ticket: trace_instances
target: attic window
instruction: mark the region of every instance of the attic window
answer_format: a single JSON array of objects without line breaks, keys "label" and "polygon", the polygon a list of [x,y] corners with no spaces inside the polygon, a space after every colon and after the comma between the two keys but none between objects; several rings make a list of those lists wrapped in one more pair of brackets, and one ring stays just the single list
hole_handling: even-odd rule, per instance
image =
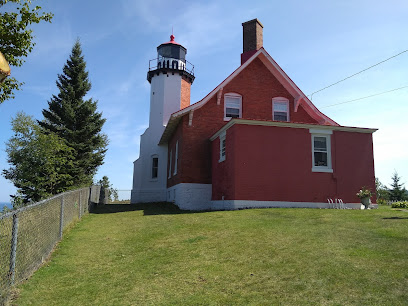
[{"label": "attic window", "polygon": [[241,118],[242,116],[242,96],[234,93],[229,93],[224,95],[224,120],[228,121],[232,118]]},{"label": "attic window", "polygon": [[288,122],[289,120],[289,100],[285,98],[282,97],[272,98],[273,110],[272,109],[273,114],[273,120],[276,121],[283,121]]}]

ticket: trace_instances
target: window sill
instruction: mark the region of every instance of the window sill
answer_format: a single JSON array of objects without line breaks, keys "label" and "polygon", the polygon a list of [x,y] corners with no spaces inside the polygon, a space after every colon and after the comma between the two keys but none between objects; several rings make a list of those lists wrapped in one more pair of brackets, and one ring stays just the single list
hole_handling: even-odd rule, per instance
[{"label": "window sill", "polygon": [[329,173],[333,173],[333,169],[329,168],[328,168],[312,167],[312,172],[318,172]]},{"label": "window sill", "polygon": [[233,117],[224,117],[224,121],[230,121],[232,118]]},{"label": "window sill", "polygon": [[158,178],[153,178],[155,179],[150,179],[150,182],[157,182],[158,180]]},{"label": "window sill", "polygon": [[219,159],[218,163],[219,162],[220,163],[226,160],[225,159],[224,157],[223,159]]}]

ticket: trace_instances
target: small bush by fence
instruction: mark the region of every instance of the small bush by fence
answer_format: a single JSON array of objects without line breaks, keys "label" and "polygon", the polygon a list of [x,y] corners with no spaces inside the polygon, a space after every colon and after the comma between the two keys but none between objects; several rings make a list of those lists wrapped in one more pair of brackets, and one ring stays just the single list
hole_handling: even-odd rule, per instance
[{"label": "small bush by fence", "polygon": [[408,201],[394,201],[396,202],[392,202],[391,207],[394,208],[408,208]]},{"label": "small bush by fence", "polygon": [[99,202],[100,190],[100,186],[93,186],[89,188],[84,188],[60,194],[53,197],[7,213],[0,216],[0,305],[4,304],[8,296],[11,287],[30,276],[48,257],[57,243],[62,237],[63,232],[71,223],[80,219],[94,205]]}]

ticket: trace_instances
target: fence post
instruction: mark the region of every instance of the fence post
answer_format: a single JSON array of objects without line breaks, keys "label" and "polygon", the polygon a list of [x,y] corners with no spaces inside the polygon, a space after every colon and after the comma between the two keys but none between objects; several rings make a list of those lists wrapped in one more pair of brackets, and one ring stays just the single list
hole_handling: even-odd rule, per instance
[{"label": "fence post", "polygon": [[11,247],[10,260],[9,273],[10,281],[10,285],[14,285],[15,276],[16,256],[17,247],[18,229],[18,214],[16,213],[14,214],[13,214],[12,235]]},{"label": "fence post", "polygon": [[61,202],[60,219],[60,232],[59,230],[60,239],[62,239],[63,231],[63,226],[64,210],[64,195],[62,195],[61,198]]},{"label": "fence post", "polygon": [[81,200],[82,190],[83,189],[79,190],[79,219],[81,219],[82,213],[82,205]]}]

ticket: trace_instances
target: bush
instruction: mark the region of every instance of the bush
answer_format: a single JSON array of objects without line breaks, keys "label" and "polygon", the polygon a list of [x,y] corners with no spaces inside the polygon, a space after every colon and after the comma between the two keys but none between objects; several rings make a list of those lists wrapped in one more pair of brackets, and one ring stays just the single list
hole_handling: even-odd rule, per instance
[{"label": "bush", "polygon": [[380,198],[378,199],[377,200],[377,204],[382,205],[388,205],[386,200],[381,198]]},{"label": "bush", "polygon": [[408,201],[400,201],[392,203],[391,207],[394,208],[408,208]]}]

